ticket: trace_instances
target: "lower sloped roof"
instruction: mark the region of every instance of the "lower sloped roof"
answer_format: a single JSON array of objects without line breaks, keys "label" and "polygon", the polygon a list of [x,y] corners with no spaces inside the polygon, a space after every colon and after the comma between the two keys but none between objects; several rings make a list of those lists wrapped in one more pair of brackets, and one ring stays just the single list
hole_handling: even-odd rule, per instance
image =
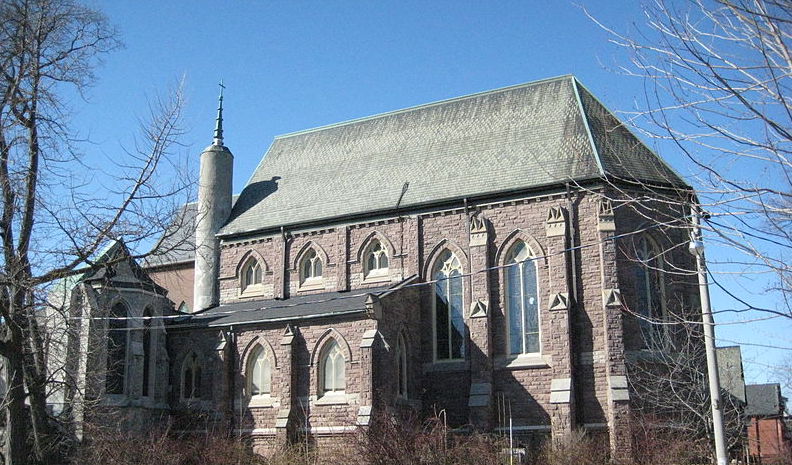
[{"label": "lower sloped roof", "polygon": [[184,320],[175,320],[171,323],[178,326],[205,327],[239,325],[314,318],[356,314],[366,312],[366,307],[365,303],[370,293],[377,296],[393,288],[393,285],[375,288],[363,289],[350,292],[331,292],[296,296],[285,300],[273,299],[263,299],[238,302],[220,305],[192,315],[186,316]]}]

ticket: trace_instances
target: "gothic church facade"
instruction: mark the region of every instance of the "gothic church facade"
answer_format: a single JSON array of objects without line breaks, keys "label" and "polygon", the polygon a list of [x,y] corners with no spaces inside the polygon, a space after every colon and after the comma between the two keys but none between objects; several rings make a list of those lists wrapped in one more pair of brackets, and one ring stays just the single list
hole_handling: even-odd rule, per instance
[{"label": "gothic church facade", "polygon": [[[194,247],[175,250],[144,265],[123,262],[112,274],[83,276],[71,295],[71,307],[81,314],[134,317],[124,320],[103,319],[85,327],[74,347],[94,340],[100,351],[69,363],[87,394],[99,400],[94,412],[124,413],[130,428],[143,428],[169,417],[190,427],[209,425],[249,437],[256,449],[265,452],[307,434],[320,445],[366,427],[388,414],[445,412],[451,427],[496,432],[506,427],[502,406],[509,405],[513,431],[519,435],[564,435],[579,427],[609,436],[613,458],[630,456],[631,394],[625,360],[647,348],[647,335],[658,331],[652,322],[697,300],[696,283],[662,274],[664,268],[690,269],[685,230],[660,227],[684,217],[691,189],[573,77],[565,76],[443,101],[276,138],[238,198],[231,195],[233,157],[222,138],[222,112],[213,144],[202,153],[199,201],[184,208],[182,225],[170,233],[171,240],[195,237]],[[657,192],[680,201],[654,201]],[[113,332],[120,325],[139,330]]]}]

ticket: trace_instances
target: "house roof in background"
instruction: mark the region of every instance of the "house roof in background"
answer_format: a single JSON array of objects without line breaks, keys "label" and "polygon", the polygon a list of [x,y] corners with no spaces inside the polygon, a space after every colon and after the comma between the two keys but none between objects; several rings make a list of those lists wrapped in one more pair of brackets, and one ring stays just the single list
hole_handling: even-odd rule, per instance
[{"label": "house roof in background", "polygon": [[784,414],[784,399],[781,394],[780,384],[775,383],[769,384],[761,384],[747,385],[746,389],[747,405],[745,411],[745,416],[776,416]]},{"label": "house roof in background", "polygon": [[727,347],[719,347],[716,349],[717,353],[718,371],[720,384],[721,388],[725,390],[734,398],[743,403],[746,403],[746,388],[744,380],[744,373],[741,354],[741,348],[738,346],[729,346]]}]

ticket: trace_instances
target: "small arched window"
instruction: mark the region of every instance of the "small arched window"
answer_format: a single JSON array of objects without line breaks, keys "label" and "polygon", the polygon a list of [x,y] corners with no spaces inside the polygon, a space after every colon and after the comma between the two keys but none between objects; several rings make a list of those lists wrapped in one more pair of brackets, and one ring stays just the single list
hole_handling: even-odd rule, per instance
[{"label": "small arched window", "polygon": [[403,334],[398,335],[396,347],[396,358],[397,380],[398,385],[397,388],[397,395],[404,398],[408,398],[408,379],[407,356],[407,349]]},{"label": "small arched window", "polygon": [[142,341],[143,345],[143,362],[142,385],[142,396],[145,397],[149,396],[149,390],[152,355],[152,340],[153,334],[151,329],[153,320],[150,308],[146,308],[144,312]]},{"label": "small arched window", "polygon": [[311,249],[306,252],[301,261],[300,266],[300,281],[301,285],[321,284],[323,264],[320,257],[314,249]]},{"label": "small arched window", "polygon": [[463,316],[463,288],[462,267],[458,258],[451,252],[447,250],[440,255],[434,268],[433,277],[435,281],[434,317],[435,335],[435,359],[442,360],[462,359],[465,355],[464,350],[465,324]]},{"label": "small arched window", "polygon": [[506,307],[508,315],[509,335],[509,354],[537,353],[540,351],[540,340],[538,284],[536,263],[530,250],[523,242],[517,242],[509,251],[506,257],[505,279]]},{"label": "small arched window", "polygon": [[182,380],[181,399],[188,400],[199,399],[201,396],[201,385],[202,371],[200,361],[197,354],[195,352],[191,352],[184,360],[181,373],[182,375]]},{"label": "small arched window", "polygon": [[248,359],[247,366],[248,392],[250,396],[263,396],[270,395],[271,391],[272,366],[272,362],[263,347],[258,345],[251,353]]},{"label": "small arched window", "polygon": [[107,394],[123,394],[125,391],[125,379],[127,363],[127,343],[128,335],[126,318],[128,314],[127,308],[124,304],[119,302],[114,305],[111,310],[108,321],[108,323],[105,388]]},{"label": "small arched window", "polygon": [[320,359],[319,373],[320,377],[320,389],[322,394],[337,393],[343,393],[345,389],[345,359],[340,347],[336,341],[332,340],[325,347],[322,352]]},{"label": "small arched window", "polygon": [[665,314],[664,301],[665,293],[663,275],[664,266],[662,256],[655,242],[645,236],[641,236],[636,245],[636,257],[639,262],[635,268],[636,296],[636,312],[639,317],[639,322],[644,338],[648,340],[657,333],[660,325],[653,324],[663,319]]},{"label": "small arched window", "polygon": [[380,241],[375,239],[371,241],[370,245],[366,249],[364,256],[365,261],[364,266],[364,273],[366,277],[377,277],[388,276],[389,260],[386,249],[385,249]]},{"label": "small arched window", "polygon": [[250,257],[243,266],[241,272],[241,288],[243,292],[252,290],[252,288],[262,283],[262,268],[258,261],[254,258]]}]

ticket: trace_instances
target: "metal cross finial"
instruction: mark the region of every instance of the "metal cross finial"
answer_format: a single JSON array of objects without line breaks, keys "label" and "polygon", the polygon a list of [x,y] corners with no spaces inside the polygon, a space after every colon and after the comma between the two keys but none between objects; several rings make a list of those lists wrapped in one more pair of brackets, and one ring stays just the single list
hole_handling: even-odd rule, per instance
[{"label": "metal cross finial", "polygon": [[218,84],[220,88],[219,102],[218,111],[216,122],[216,126],[215,130],[214,135],[213,145],[218,146],[223,146],[223,132],[222,123],[223,115],[222,117],[223,105],[223,90],[225,89],[222,80]]}]

